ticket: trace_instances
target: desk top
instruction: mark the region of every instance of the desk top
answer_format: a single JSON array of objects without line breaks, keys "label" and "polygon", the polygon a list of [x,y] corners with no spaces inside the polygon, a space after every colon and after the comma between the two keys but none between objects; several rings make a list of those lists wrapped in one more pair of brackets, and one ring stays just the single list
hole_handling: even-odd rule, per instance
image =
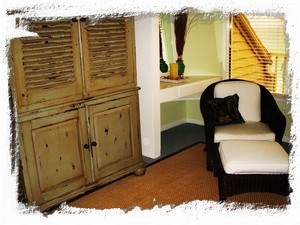
[{"label": "desk top", "polygon": [[221,76],[210,76],[204,75],[202,76],[185,76],[189,78],[187,79],[183,82],[179,83],[160,82],[160,102],[165,102],[178,99],[190,95],[201,92],[210,84],[218,81],[221,80]]}]

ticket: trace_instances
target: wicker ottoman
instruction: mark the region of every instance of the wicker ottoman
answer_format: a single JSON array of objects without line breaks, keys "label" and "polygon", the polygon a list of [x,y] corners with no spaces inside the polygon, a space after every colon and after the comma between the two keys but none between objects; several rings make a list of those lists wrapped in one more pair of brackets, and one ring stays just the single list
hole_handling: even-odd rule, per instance
[{"label": "wicker ottoman", "polygon": [[285,195],[289,195],[288,168],[288,155],[278,142],[271,141],[230,140],[231,141],[221,141],[219,145],[219,150],[216,156],[216,174],[218,178],[219,196],[221,201],[225,201],[227,197],[238,194],[249,192],[270,192]]}]

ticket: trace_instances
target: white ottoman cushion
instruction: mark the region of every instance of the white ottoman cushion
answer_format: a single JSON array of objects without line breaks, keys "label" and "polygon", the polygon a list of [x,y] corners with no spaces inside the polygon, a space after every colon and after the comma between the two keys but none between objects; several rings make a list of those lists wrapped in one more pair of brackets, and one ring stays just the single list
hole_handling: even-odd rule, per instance
[{"label": "white ottoman cushion", "polygon": [[230,82],[222,82],[216,85],[214,89],[214,97],[217,98],[223,98],[230,95],[234,95],[236,93],[239,97],[239,105],[238,109],[242,116],[245,121],[252,121],[257,122],[261,120],[261,102],[260,87],[256,84],[251,82],[243,81],[232,81]]},{"label": "white ottoman cushion", "polygon": [[215,131],[214,142],[217,143],[224,140],[263,140],[274,141],[275,139],[275,133],[271,130],[267,124],[260,122],[244,122],[246,123],[237,124],[233,124],[218,126],[215,127]]},{"label": "white ottoman cushion", "polygon": [[224,141],[220,142],[219,147],[219,151],[222,164],[224,169],[226,173],[231,174],[288,174],[288,155],[279,143],[272,141],[255,141],[239,140],[237,141]]}]

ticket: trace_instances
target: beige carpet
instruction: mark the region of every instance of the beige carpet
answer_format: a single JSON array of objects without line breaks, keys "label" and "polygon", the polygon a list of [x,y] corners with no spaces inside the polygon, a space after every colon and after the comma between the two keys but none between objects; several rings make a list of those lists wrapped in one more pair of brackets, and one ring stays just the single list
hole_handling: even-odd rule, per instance
[{"label": "beige carpet", "polygon": [[[170,157],[148,167],[145,175],[139,176],[130,175],[73,201],[68,204],[70,206],[84,208],[109,209],[113,208],[130,209],[136,205],[142,208],[152,208],[156,205],[164,205],[169,204],[174,206],[194,200],[209,200],[218,201],[218,192],[217,179],[212,173],[207,171],[205,167],[205,160],[206,154],[203,150],[205,144],[197,144]],[[288,203],[288,199],[281,195],[266,193],[248,193],[234,196],[228,198],[228,202],[253,203],[257,203],[274,207],[282,207]]]}]

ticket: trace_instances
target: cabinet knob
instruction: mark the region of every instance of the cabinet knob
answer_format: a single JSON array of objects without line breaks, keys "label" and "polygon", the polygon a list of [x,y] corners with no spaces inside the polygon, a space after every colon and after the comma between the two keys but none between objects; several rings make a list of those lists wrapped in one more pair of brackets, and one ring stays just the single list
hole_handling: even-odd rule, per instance
[{"label": "cabinet knob", "polygon": [[[91,146],[95,147],[96,145],[97,147],[97,142],[93,142],[95,141],[91,142]],[[84,144],[84,146],[82,146],[86,149],[89,149],[90,145],[89,147],[89,144]]]}]

